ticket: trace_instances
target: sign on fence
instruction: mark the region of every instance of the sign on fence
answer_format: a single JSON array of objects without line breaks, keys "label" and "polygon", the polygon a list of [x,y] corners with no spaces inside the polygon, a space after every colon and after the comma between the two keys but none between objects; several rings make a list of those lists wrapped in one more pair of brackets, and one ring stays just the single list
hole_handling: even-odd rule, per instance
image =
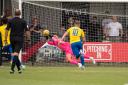
[{"label": "sign on fence", "polygon": [[90,43],[86,43],[83,45],[83,49],[85,53],[89,55],[94,57],[96,61],[101,62],[128,62],[128,56],[127,58],[128,54],[128,43],[116,43],[106,42],[108,43],[98,42],[99,43],[95,42],[88,42]]}]

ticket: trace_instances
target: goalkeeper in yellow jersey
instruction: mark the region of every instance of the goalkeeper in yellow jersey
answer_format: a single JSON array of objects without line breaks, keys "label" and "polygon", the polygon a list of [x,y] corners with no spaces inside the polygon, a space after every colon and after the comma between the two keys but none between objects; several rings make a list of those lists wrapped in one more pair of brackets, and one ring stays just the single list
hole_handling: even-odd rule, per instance
[{"label": "goalkeeper in yellow jersey", "polygon": [[82,50],[83,45],[82,45],[84,41],[85,43],[85,36],[83,31],[80,27],[80,21],[78,20],[74,20],[74,22],[73,26],[68,29],[64,34],[62,37],[62,41],[65,37],[65,36],[69,35],[70,39],[70,42],[73,53],[76,57],[76,59],[80,58],[81,64],[79,67],[82,69],[84,69],[84,64],[85,64],[84,60],[84,56]]},{"label": "goalkeeper in yellow jersey", "polygon": [[[3,46],[2,50],[9,52],[11,55],[12,51],[12,48],[10,42],[10,36],[9,37],[8,35],[7,42],[6,44],[5,41],[5,30],[7,26],[8,19],[6,18],[2,18],[1,23],[2,21],[2,25],[0,26],[0,30],[2,41],[2,48]],[[12,60],[12,57],[10,56],[7,58],[10,60]],[[9,35],[10,35],[10,31],[9,30]]]}]

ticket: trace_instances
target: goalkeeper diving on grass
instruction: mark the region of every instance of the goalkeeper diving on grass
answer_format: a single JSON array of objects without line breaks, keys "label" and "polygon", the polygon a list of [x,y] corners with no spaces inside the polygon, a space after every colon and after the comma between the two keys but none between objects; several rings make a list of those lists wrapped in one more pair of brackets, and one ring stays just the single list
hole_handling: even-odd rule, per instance
[{"label": "goalkeeper diving on grass", "polygon": [[[72,51],[71,46],[69,42],[65,42],[60,39],[59,39],[57,35],[53,35],[52,40],[48,40],[41,48],[47,46],[47,45],[51,45],[55,46],[59,48],[63,51],[65,52],[66,56],[66,61],[71,63],[72,64],[78,65],[80,68],[82,66],[80,62],[79,63],[79,59],[76,59]],[[92,60],[93,64],[95,64],[95,59],[94,61],[93,57],[89,57],[88,55],[84,54],[84,57],[88,59]],[[59,43],[60,43],[60,44],[59,45]]]}]

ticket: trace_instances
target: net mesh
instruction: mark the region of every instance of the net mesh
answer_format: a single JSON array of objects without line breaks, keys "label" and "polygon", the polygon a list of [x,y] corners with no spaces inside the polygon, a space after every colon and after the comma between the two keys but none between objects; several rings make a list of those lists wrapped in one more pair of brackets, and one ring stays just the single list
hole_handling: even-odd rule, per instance
[{"label": "net mesh", "polygon": [[19,0],[11,0],[12,8],[12,14],[14,17],[15,9],[19,9],[19,3],[20,5]]},{"label": "net mesh", "polygon": [[[88,51],[86,52],[91,54],[89,55],[94,57],[97,61],[98,62],[109,62],[109,64],[114,62],[119,63],[119,62],[124,63],[128,62],[127,56],[127,52],[126,48],[128,47],[127,43],[128,39],[128,35],[127,24],[128,20],[127,16],[128,12],[127,7],[128,9],[127,3],[102,3],[72,2],[54,2],[34,1],[31,1],[27,2],[23,2],[22,5],[22,17],[27,21],[29,29],[31,29],[32,22],[34,18],[38,19],[38,22],[40,26],[37,30],[40,31],[47,29],[52,33],[56,33],[60,38],[67,29],[67,28],[71,27],[73,18],[77,18],[79,19],[81,23],[81,27],[86,33],[86,37],[87,45],[84,46],[84,51]],[[55,47],[51,46],[47,46],[46,48],[41,49],[41,46],[45,43],[45,39],[43,35],[41,33],[39,34],[35,34],[36,38],[31,38],[35,35],[32,35],[28,38],[25,40],[24,47],[24,52],[26,52],[26,55],[23,55],[24,57],[25,62],[32,61],[33,63],[37,62],[39,64],[58,62],[65,63],[65,56],[63,52],[59,49]],[[123,35],[117,40],[119,41],[111,41],[115,43],[112,43],[105,35],[104,30],[102,25],[104,19],[110,19],[111,16],[117,16],[118,20],[118,22],[122,24],[123,30]],[[117,49],[119,44],[122,48],[118,50]],[[93,48],[91,48],[90,47],[91,51],[89,50],[90,43]],[[69,41],[69,38],[67,37],[66,41]],[[103,42],[108,42],[107,45]],[[121,52],[117,55],[116,52]],[[32,41],[36,41],[33,44]],[[100,50],[95,50],[97,49],[102,49]],[[99,55],[101,56],[99,58],[98,54]],[[105,48],[107,49],[105,52]],[[92,49],[96,49],[94,50],[92,51]],[[99,44],[96,43],[98,42]],[[114,57],[117,56],[119,57]]]}]

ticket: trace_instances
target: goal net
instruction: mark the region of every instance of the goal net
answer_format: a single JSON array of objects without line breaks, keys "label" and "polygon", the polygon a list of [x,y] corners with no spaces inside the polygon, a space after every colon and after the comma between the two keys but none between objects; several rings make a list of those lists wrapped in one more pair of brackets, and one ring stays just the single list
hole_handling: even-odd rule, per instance
[{"label": "goal net", "polygon": [[[127,55],[128,47],[127,40],[128,42],[128,32],[127,28],[128,18],[127,13],[128,15],[128,9],[127,3],[100,3],[80,2],[54,2],[30,0],[28,2],[27,0],[22,2],[22,17],[27,21],[30,32],[32,32],[31,29],[32,29],[33,19],[35,20],[36,19],[39,25],[35,30],[40,31],[42,32],[45,28],[49,30],[51,34],[56,34],[60,37],[62,37],[63,33],[70,27],[72,26],[73,19],[75,18],[79,19],[81,24],[81,28],[85,31],[86,41],[83,47],[84,52],[94,57],[94,58],[97,62],[102,63],[106,62],[110,64],[111,63],[127,63],[128,61]],[[31,35],[30,37],[25,40],[24,47],[24,51],[27,54],[23,55],[25,62],[27,62],[31,61],[34,63],[36,62],[40,64],[47,64],[45,63],[56,64],[65,63],[65,54],[58,48],[54,46],[48,46],[41,48],[45,42],[46,40],[42,34],[37,33],[30,33]],[[122,27],[117,27],[117,29],[121,29],[119,31],[119,35],[115,37],[111,37],[111,35],[106,35],[109,34],[111,28],[107,29],[107,31],[106,30],[105,26],[110,23],[114,21],[112,21],[112,16],[116,16],[117,20],[117,22],[119,22]],[[85,59],[85,61],[90,63],[89,59]],[[69,38],[67,36],[66,41],[69,41]],[[33,34],[35,34],[35,38]]]}]

